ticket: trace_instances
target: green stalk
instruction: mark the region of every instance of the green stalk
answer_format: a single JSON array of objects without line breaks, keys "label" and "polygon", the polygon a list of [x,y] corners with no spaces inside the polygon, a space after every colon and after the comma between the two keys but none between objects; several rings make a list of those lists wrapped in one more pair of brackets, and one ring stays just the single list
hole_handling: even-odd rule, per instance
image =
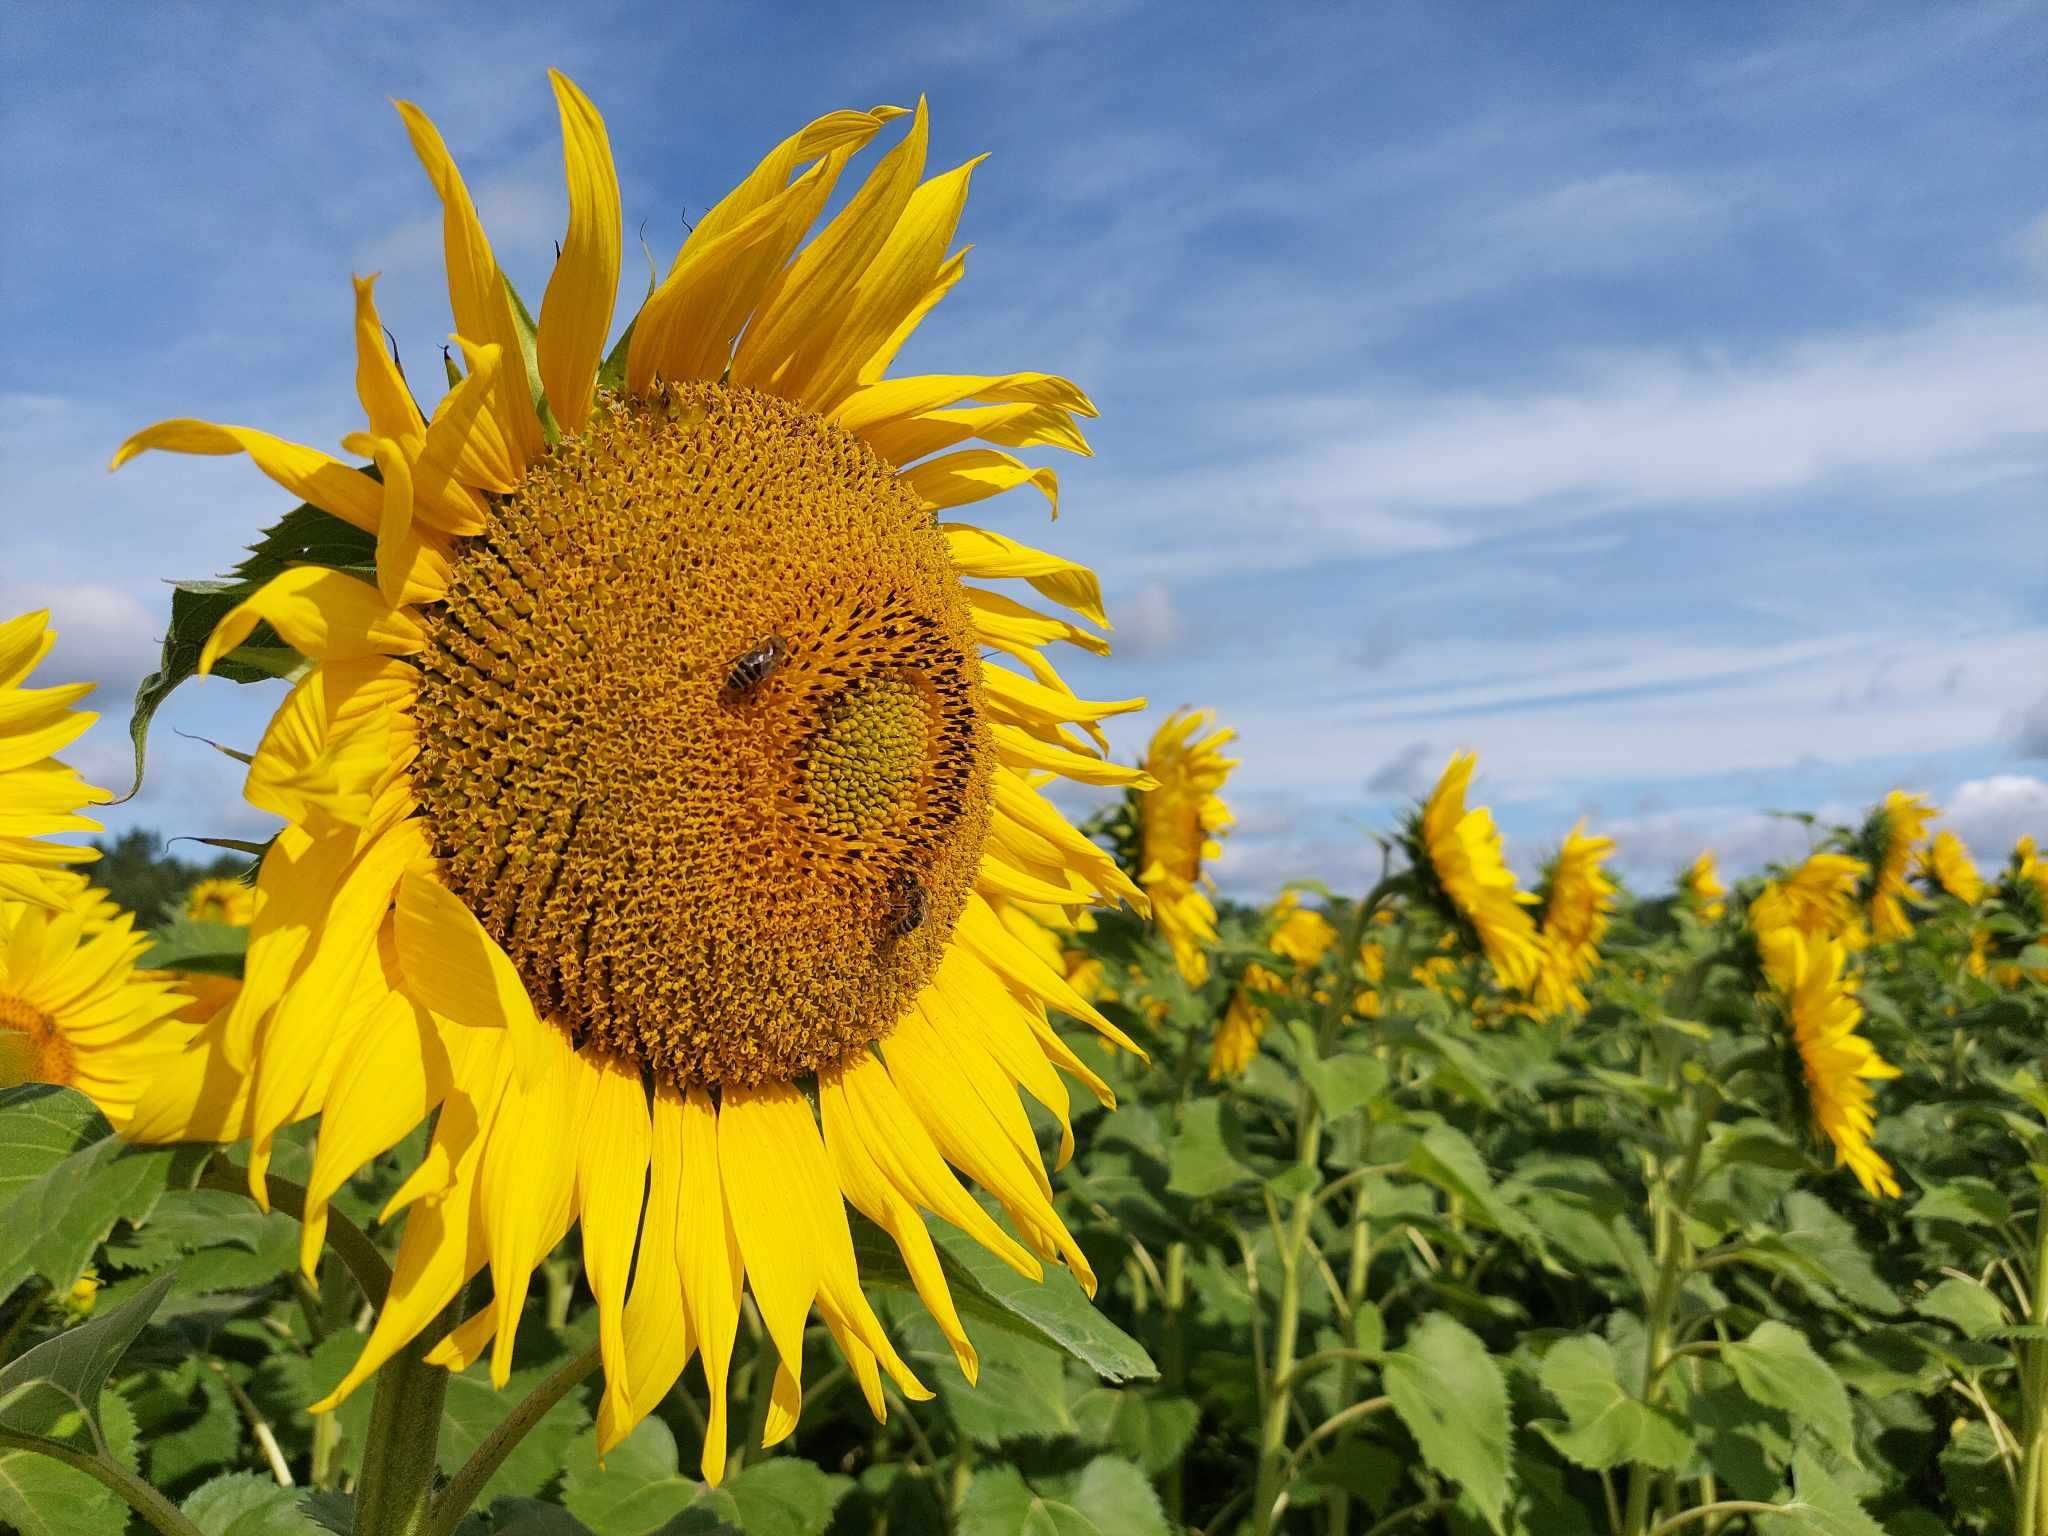
[{"label": "green stalk", "polygon": [[[1654,1406],[1670,1348],[1673,1315],[1688,1267],[1687,1245],[1677,1217],[1689,1200],[1713,1115],[1713,1104],[1703,1094],[1694,1101],[1694,1122],[1676,1176],[1654,1187],[1655,1252],[1660,1266],[1646,1315],[1647,1341],[1640,1397],[1645,1404]],[[1645,1536],[1649,1520],[1650,1500],[1659,1478],[1653,1468],[1639,1464],[1631,1466],[1628,1502],[1622,1526],[1623,1536]]]},{"label": "green stalk", "polygon": [[[1300,1257],[1315,1206],[1312,1189],[1295,1197],[1280,1253],[1281,1289],[1271,1362],[1272,1376],[1261,1427],[1260,1452],[1253,1513],[1256,1536],[1267,1536],[1273,1528],[1274,1509],[1287,1459],[1285,1442],[1300,1317]],[[1319,1166],[1322,1116],[1312,1095],[1303,1090],[1297,1160],[1312,1170]]]},{"label": "green stalk", "polygon": [[[1252,1513],[1256,1536],[1269,1536],[1288,1463],[1286,1439],[1300,1322],[1301,1258],[1319,1201],[1319,1189],[1314,1183],[1295,1198],[1280,1245],[1281,1289],[1267,1396],[1261,1427],[1258,1472]],[[1339,953],[1336,976],[1318,1035],[1318,1050],[1327,1050],[1349,1008],[1351,967],[1375,910],[1405,882],[1405,875],[1383,878],[1357,906],[1343,948]],[[1319,1172],[1323,1123],[1320,1105],[1304,1086],[1298,1095],[1298,1163],[1313,1173]]]},{"label": "green stalk", "polygon": [[425,1356],[453,1325],[460,1303],[454,1303],[378,1371],[361,1476],[357,1488],[353,1529],[358,1536],[416,1536],[428,1528],[440,1432],[449,1373],[442,1367],[426,1364]]},{"label": "green stalk", "polygon": [[[1354,1195],[1351,1230],[1351,1244],[1345,1289],[1347,1321],[1354,1319],[1367,1298],[1371,1252],[1371,1221],[1370,1196],[1365,1183],[1361,1180]],[[1342,1489],[1334,1489],[1330,1495],[1328,1527],[1331,1536],[1346,1536],[1350,1529],[1350,1494]],[[1356,1394],[1359,1360],[1348,1354],[1339,1364],[1338,1403],[1349,1404]],[[1370,1132],[1363,1153],[1370,1154]],[[1348,1433],[1338,1443],[1336,1449],[1341,1450]]]},{"label": "green stalk", "polygon": [[[2024,1455],[2017,1517],[2020,1536],[2048,1536],[2048,1344],[2036,1339],[2026,1344],[2021,1382]],[[2037,1326],[2048,1326],[2048,1198],[2042,1199],[2037,1217],[2037,1237],[2030,1321]]]},{"label": "green stalk", "polygon": [[[1181,1392],[1185,1383],[1185,1280],[1187,1243],[1175,1241],[1167,1249],[1164,1294],[1166,1316],[1163,1356],[1163,1387],[1170,1395]],[[1177,1457],[1162,1475],[1163,1482],[1162,1495],[1165,1511],[1174,1525],[1182,1524],[1184,1501],[1184,1457]]]}]

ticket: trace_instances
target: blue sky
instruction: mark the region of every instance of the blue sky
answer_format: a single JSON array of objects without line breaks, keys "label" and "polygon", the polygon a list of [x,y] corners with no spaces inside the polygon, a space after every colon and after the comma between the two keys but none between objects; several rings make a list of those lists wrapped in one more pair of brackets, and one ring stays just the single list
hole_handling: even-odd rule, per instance
[{"label": "blue sky", "polygon": [[[1116,656],[1069,670],[1081,690],[1154,701],[1113,738],[1130,756],[1169,707],[1210,704],[1243,734],[1227,889],[1364,874],[1370,843],[1459,745],[1482,752],[1482,786],[1525,869],[1581,815],[1620,838],[1625,869],[1649,887],[1711,843],[1738,869],[1804,845],[1774,806],[1850,814],[1895,784],[1931,792],[1987,861],[2048,820],[2048,184],[2039,173],[2048,12],[2041,4],[1643,7],[1400,5],[1244,7],[1041,3],[981,7],[321,6],[274,11],[19,6],[0,74],[2,611],[48,604],[63,628],[51,675],[100,677],[106,721],[73,756],[119,787],[127,694],[153,662],[168,577],[216,574],[284,500],[243,461],[150,456],[110,479],[104,463],[128,430],[173,414],[244,423],[330,449],[354,426],[348,275],[380,269],[383,312],[417,378],[448,331],[435,204],[386,98],[418,100],[462,162],[502,260],[529,296],[542,288],[565,207],[548,64],[570,72],[607,114],[628,216],[661,251],[776,140],[822,110],[931,97],[934,170],[987,150],[965,221],[969,276],[904,356],[907,369],[1066,372],[1101,405],[1093,460],[1064,462],[1058,527],[1022,492],[992,506],[994,525],[1096,565],[1118,624]],[[235,765],[175,731],[250,745],[273,696],[206,682],[166,710],[144,793],[106,820],[178,833],[252,832]]]}]

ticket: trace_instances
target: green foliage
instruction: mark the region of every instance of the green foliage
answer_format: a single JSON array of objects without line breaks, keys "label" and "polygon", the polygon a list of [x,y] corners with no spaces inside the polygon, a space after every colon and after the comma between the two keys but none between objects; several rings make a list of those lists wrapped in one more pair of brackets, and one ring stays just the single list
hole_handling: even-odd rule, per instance
[{"label": "green foliage", "polygon": [[187,860],[170,853],[161,834],[149,829],[132,829],[111,838],[94,841],[102,856],[83,871],[125,909],[135,914],[140,925],[154,928],[181,915],[185,894],[202,878],[241,878],[252,868],[249,858],[228,852],[204,861]]},{"label": "green foliage", "polygon": [[[749,1317],[733,1358],[731,1465],[718,1490],[697,1478],[704,1385],[698,1366],[600,1463],[595,1436],[602,1378],[580,1374],[597,1322],[574,1233],[546,1261],[529,1297],[505,1388],[479,1363],[448,1381],[435,1462],[444,1482],[487,1453],[474,1505],[443,1526],[461,1536],[779,1536],[1413,1532],[1418,1536],[1644,1536],[1662,1524],[1735,1536],[2044,1536],[2018,1519],[2048,1351],[2039,1239],[2048,1154],[2048,987],[1972,973],[1969,913],[1944,900],[1909,939],[1857,957],[1868,1034],[1902,1075],[1878,1086],[1876,1144],[1906,1189],[1897,1201],[1868,1198],[1811,1131],[1805,1097],[1741,941],[1667,902],[1618,912],[1583,1017],[1541,1021],[1516,1008],[1443,925],[1412,904],[1385,925],[1333,901],[1325,915],[1347,940],[1314,965],[1265,954],[1266,915],[1226,906],[1211,983],[1189,989],[1155,939],[1124,917],[1075,937],[1112,979],[1101,1006],[1148,1046],[1149,1066],[1068,1037],[1117,1093],[1114,1110],[1075,1099],[1076,1157],[1051,1175],[1057,1204],[1101,1281],[1092,1300],[1061,1265],[1029,1282],[946,1222],[928,1225],[979,1360],[970,1386],[887,1232],[851,1215],[863,1288],[932,1400],[889,1395],[879,1424],[821,1326],[811,1330],[801,1422],[778,1447],[759,1447],[775,1354]],[[375,1314],[335,1254],[301,1277],[292,1203],[264,1213],[199,1150],[125,1148],[79,1094],[29,1086],[0,1094],[0,1524],[55,1536],[123,1530],[123,1478],[147,1478],[194,1530],[240,1536],[350,1530],[371,1428],[372,1388],[318,1420],[305,1410],[348,1372]],[[424,1148],[418,1132],[335,1194],[335,1217],[391,1261],[401,1226],[375,1217]],[[1242,1078],[1210,1080],[1209,1045],[1245,963],[1264,954],[1266,1030]],[[236,975],[244,931],[177,921],[158,930],[150,964]],[[305,1181],[318,1124],[284,1130],[271,1152],[274,1189]],[[510,1414],[546,1383],[555,1395],[501,1459],[489,1448]],[[154,877],[167,904],[194,876],[182,865]],[[1353,926],[1379,950],[1369,977],[1347,939]],[[1049,1166],[1056,1128],[1032,1111]]]}]

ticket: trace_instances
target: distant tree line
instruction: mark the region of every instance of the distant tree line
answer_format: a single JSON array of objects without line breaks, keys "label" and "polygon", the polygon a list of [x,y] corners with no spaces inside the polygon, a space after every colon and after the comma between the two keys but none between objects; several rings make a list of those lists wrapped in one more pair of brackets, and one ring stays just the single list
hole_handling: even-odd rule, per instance
[{"label": "distant tree line", "polygon": [[156,927],[181,914],[186,893],[202,878],[240,878],[253,862],[245,856],[230,852],[218,853],[201,863],[173,855],[162,834],[153,829],[134,829],[111,838],[93,841],[103,857],[83,871],[123,906],[135,913],[142,927]]}]

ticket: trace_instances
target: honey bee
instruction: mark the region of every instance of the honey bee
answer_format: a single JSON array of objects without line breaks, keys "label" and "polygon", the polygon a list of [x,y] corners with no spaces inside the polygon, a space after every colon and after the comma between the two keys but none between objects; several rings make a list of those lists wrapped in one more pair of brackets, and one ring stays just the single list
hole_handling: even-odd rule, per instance
[{"label": "honey bee", "polygon": [[728,700],[737,701],[757,690],[786,660],[788,653],[787,643],[779,635],[769,634],[729,661],[724,690]]},{"label": "honey bee", "polygon": [[884,936],[890,940],[902,940],[921,926],[927,914],[927,899],[925,889],[915,874],[907,870],[898,870],[890,879],[886,894]]}]

